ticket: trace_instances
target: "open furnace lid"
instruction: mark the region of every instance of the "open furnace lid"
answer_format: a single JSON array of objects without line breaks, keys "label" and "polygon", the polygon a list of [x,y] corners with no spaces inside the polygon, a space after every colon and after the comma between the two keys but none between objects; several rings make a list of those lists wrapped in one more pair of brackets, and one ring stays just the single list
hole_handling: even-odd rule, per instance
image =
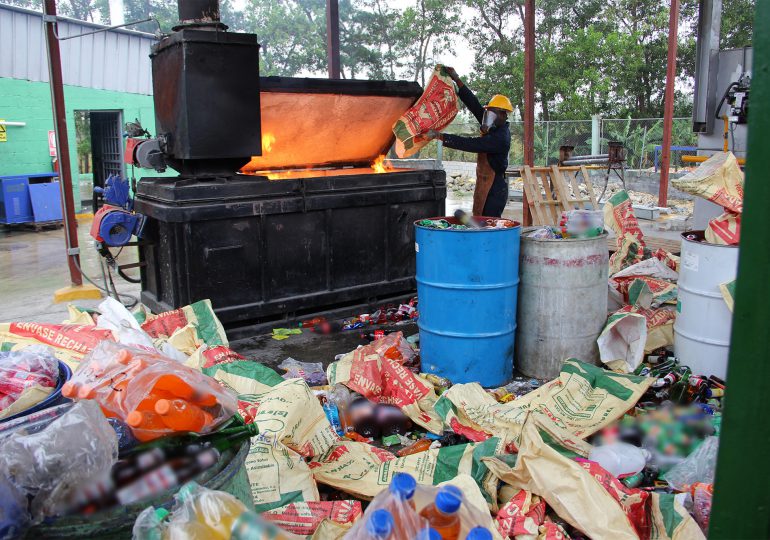
[{"label": "open furnace lid", "polygon": [[368,165],[381,155],[386,153],[393,143],[392,126],[423,92],[417,82],[397,81],[369,81],[271,77],[262,77],[260,83],[262,138],[262,156],[255,157],[241,170],[245,173],[281,169],[313,168],[325,166]]}]

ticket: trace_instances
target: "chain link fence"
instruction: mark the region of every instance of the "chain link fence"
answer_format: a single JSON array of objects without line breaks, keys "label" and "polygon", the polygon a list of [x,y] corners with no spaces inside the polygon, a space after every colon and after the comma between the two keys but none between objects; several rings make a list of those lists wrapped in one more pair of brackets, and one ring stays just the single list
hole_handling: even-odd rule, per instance
[{"label": "chain link fence", "polygon": [[[621,141],[626,147],[626,166],[630,169],[659,170],[663,135],[663,118],[648,118],[644,119],[600,119],[598,143],[599,153],[607,153],[609,141]],[[592,119],[573,121],[540,121],[535,123],[535,165],[542,166],[558,163],[560,145],[574,145],[574,155],[588,155],[592,153]],[[675,118],[673,122],[672,137],[671,169],[676,170],[687,166],[681,159],[683,155],[696,155],[697,134],[692,133],[692,118]],[[515,121],[510,124],[512,141],[509,159],[510,166],[514,167],[523,163],[523,122]],[[444,161],[476,162],[476,155],[443,147],[441,156]],[[452,123],[446,132],[468,136],[478,136],[478,124],[468,123]],[[426,158],[437,158],[437,145],[430,144],[421,151],[419,157]]]}]

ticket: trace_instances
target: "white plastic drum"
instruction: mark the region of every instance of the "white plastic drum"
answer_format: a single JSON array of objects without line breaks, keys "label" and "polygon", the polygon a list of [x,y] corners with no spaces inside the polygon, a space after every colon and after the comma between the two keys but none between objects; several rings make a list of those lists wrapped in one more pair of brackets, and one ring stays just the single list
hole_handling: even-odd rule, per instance
[{"label": "white plastic drum", "polygon": [[695,374],[714,375],[723,379],[726,375],[731,332],[732,315],[720,291],[720,285],[734,280],[736,276],[739,250],[737,246],[728,246],[705,243],[702,231],[690,231],[683,234],[678,292],[677,317],[674,326],[674,351],[681,364],[689,366]]}]

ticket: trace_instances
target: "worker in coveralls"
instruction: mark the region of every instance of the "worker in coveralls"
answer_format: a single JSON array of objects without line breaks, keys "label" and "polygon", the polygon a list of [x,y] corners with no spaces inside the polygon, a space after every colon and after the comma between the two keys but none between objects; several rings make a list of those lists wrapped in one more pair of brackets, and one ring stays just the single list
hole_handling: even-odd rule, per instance
[{"label": "worker in coveralls", "polygon": [[425,136],[428,140],[439,139],[448,148],[477,153],[476,183],[473,206],[473,215],[478,216],[500,217],[508,200],[508,186],[505,176],[511,143],[511,137],[508,120],[508,114],[513,112],[512,104],[508,98],[500,94],[493,96],[487,106],[483,108],[475,95],[463,82],[452,67],[447,67],[448,73],[458,86],[458,95],[462,101],[481,124],[481,137],[465,137],[441,133],[431,129]]}]

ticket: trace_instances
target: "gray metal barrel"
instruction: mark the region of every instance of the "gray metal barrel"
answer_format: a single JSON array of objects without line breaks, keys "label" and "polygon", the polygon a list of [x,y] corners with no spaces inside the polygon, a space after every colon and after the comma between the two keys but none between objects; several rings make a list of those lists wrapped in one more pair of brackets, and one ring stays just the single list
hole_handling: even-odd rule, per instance
[{"label": "gray metal barrel", "polygon": [[550,379],[557,377],[564,359],[573,358],[599,364],[599,354],[596,341],[607,319],[608,277],[608,260],[607,233],[589,239],[534,239],[527,236],[534,228],[522,232],[521,248],[516,365],[517,369],[527,376]]}]

